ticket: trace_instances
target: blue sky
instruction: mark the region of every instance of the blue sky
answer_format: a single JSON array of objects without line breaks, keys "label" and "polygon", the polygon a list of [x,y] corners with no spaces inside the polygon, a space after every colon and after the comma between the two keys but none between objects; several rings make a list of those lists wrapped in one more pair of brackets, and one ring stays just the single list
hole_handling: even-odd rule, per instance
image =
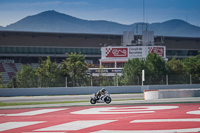
[{"label": "blue sky", "polygon": [[[0,0],[0,26],[5,26],[14,23],[27,16],[34,15],[47,10],[53,10],[70,15],[78,18],[90,20],[106,20],[124,24],[131,24],[137,22],[143,22],[143,0]],[[145,22],[152,23],[157,22],[161,22],[166,21],[172,19],[181,19],[186,21],[192,24],[200,26],[200,0],[145,0]]]}]

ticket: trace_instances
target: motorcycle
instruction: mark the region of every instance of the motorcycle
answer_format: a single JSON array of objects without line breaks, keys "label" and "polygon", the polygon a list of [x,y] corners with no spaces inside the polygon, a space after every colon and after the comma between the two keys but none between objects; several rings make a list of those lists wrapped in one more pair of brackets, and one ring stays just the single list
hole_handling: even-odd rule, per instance
[{"label": "motorcycle", "polygon": [[111,96],[110,98],[109,92],[108,94],[107,92],[98,99],[96,98],[96,94],[93,94],[93,95],[90,100],[90,103],[93,104],[100,103],[104,103],[104,102],[108,104],[112,101]]}]

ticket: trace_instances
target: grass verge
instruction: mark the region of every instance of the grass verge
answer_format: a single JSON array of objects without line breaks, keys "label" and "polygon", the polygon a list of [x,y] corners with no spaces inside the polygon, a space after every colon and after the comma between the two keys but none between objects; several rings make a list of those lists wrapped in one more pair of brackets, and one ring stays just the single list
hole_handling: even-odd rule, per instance
[{"label": "grass verge", "polygon": [[89,101],[63,101],[61,102],[28,102],[14,103],[6,103],[0,102],[0,106],[12,106],[27,105],[33,105],[48,104],[54,104],[69,103],[76,103],[87,102]]},{"label": "grass verge", "polygon": [[[78,103],[89,102],[89,100],[87,101],[66,101],[52,102],[28,102],[14,103],[8,103],[0,102],[0,106],[13,106],[28,105],[34,105],[49,104],[55,104],[70,103]],[[119,101],[134,100],[144,100],[142,99],[122,99],[120,100],[112,100],[115,101]]]}]

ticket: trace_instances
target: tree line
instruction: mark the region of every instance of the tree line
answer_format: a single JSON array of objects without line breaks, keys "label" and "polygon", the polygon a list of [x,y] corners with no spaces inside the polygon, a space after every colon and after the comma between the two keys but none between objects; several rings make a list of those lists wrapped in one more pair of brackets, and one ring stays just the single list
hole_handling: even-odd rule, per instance
[{"label": "tree line", "polygon": [[41,87],[62,87],[66,86],[66,78],[67,80],[67,86],[77,86],[84,85],[85,73],[85,72],[88,68],[87,64],[85,61],[85,56],[80,55],[82,54],[70,53],[72,54],[67,54],[68,57],[59,64],[58,65],[55,59],[55,61],[51,61],[50,57],[48,57],[44,60],[40,59],[39,66],[36,68],[34,68],[30,65],[22,65],[21,70],[16,73],[16,74],[8,84],[9,89],[10,88],[12,87],[16,88],[20,88]]},{"label": "tree line", "polygon": [[[200,83],[200,54],[196,56],[192,56],[181,60],[174,57],[170,60],[166,61],[161,57],[154,53],[149,53],[146,59],[140,59],[138,58],[130,59],[126,62],[122,71],[122,76],[118,76],[112,77],[106,77],[101,75],[98,77],[92,77],[86,73],[86,72],[91,65],[88,65],[85,61],[85,56],[81,55],[81,53],[77,54],[76,53],[72,53],[66,55],[69,56],[58,65],[56,61],[51,61],[50,57],[48,57],[44,60],[41,59],[37,68],[34,68],[30,65],[22,65],[22,67],[7,85],[9,88],[13,87],[17,88],[42,87],[65,87],[66,85],[71,87],[80,86],[90,86],[92,81],[93,86],[102,86],[125,85],[141,85],[142,77],[142,70],[145,70],[145,79],[144,84],[148,85],[157,84],[167,84],[166,81],[170,84],[189,84],[192,78],[192,83]],[[3,87],[1,84],[0,88],[5,88],[5,84]]]},{"label": "tree line", "polygon": [[123,75],[120,81],[122,82],[119,84],[130,85],[141,85],[141,80],[142,70],[145,70],[145,79],[144,83],[148,85],[157,84],[166,84],[166,82],[170,83],[171,84],[186,84],[190,83],[190,80],[192,80],[192,83],[200,83],[200,54],[196,56],[193,56],[186,58],[180,60],[175,57],[168,61],[166,61],[160,56],[154,53],[149,53],[146,59],[140,59],[136,58],[129,60],[125,64],[123,71],[122,70]]}]

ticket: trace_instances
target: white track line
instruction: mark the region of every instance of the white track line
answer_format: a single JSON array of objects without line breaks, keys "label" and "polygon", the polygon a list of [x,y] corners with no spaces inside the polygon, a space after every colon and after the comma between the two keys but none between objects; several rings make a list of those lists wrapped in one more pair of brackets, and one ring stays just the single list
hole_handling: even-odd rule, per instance
[{"label": "white track line", "polygon": [[151,122],[192,122],[190,121],[195,122],[200,122],[200,119],[196,118],[188,118],[184,119],[155,119],[141,120],[134,120],[129,123],[136,123]]},{"label": "white track line", "polygon": [[22,127],[36,124],[44,122],[45,121],[37,121],[35,122],[8,122],[0,124],[0,131],[4,131],[16,128],[18,128]]},{"label": "white track line", "polygon": [[75,121],[71,122],[58,125],[49,127],[36,130],[34,131],[56,131],[71,130],[80,130],[86,128],[95,126],[104,124],[116,121],[117,120],[84,120],[82,121]]},{"label": "white track line", "polygon": [[[4,116],[30,116],[42,114],[47,113],[58,111],[64,110],[67,108],[63,109],[42,109],[31,111],[21,113],[11,114],[4,114]],[[2,115],[1,113],[0,116]]]},{"label": "white track line", "polygon": [[190,128],[186,129],[179,129],[165,130],[100,130],[102,131],[90,132],[93,133],[170,133],[183,132],[181,133],[185,132],[187,133],[190,132],[199,132],[200,130],[200,128]]}]

